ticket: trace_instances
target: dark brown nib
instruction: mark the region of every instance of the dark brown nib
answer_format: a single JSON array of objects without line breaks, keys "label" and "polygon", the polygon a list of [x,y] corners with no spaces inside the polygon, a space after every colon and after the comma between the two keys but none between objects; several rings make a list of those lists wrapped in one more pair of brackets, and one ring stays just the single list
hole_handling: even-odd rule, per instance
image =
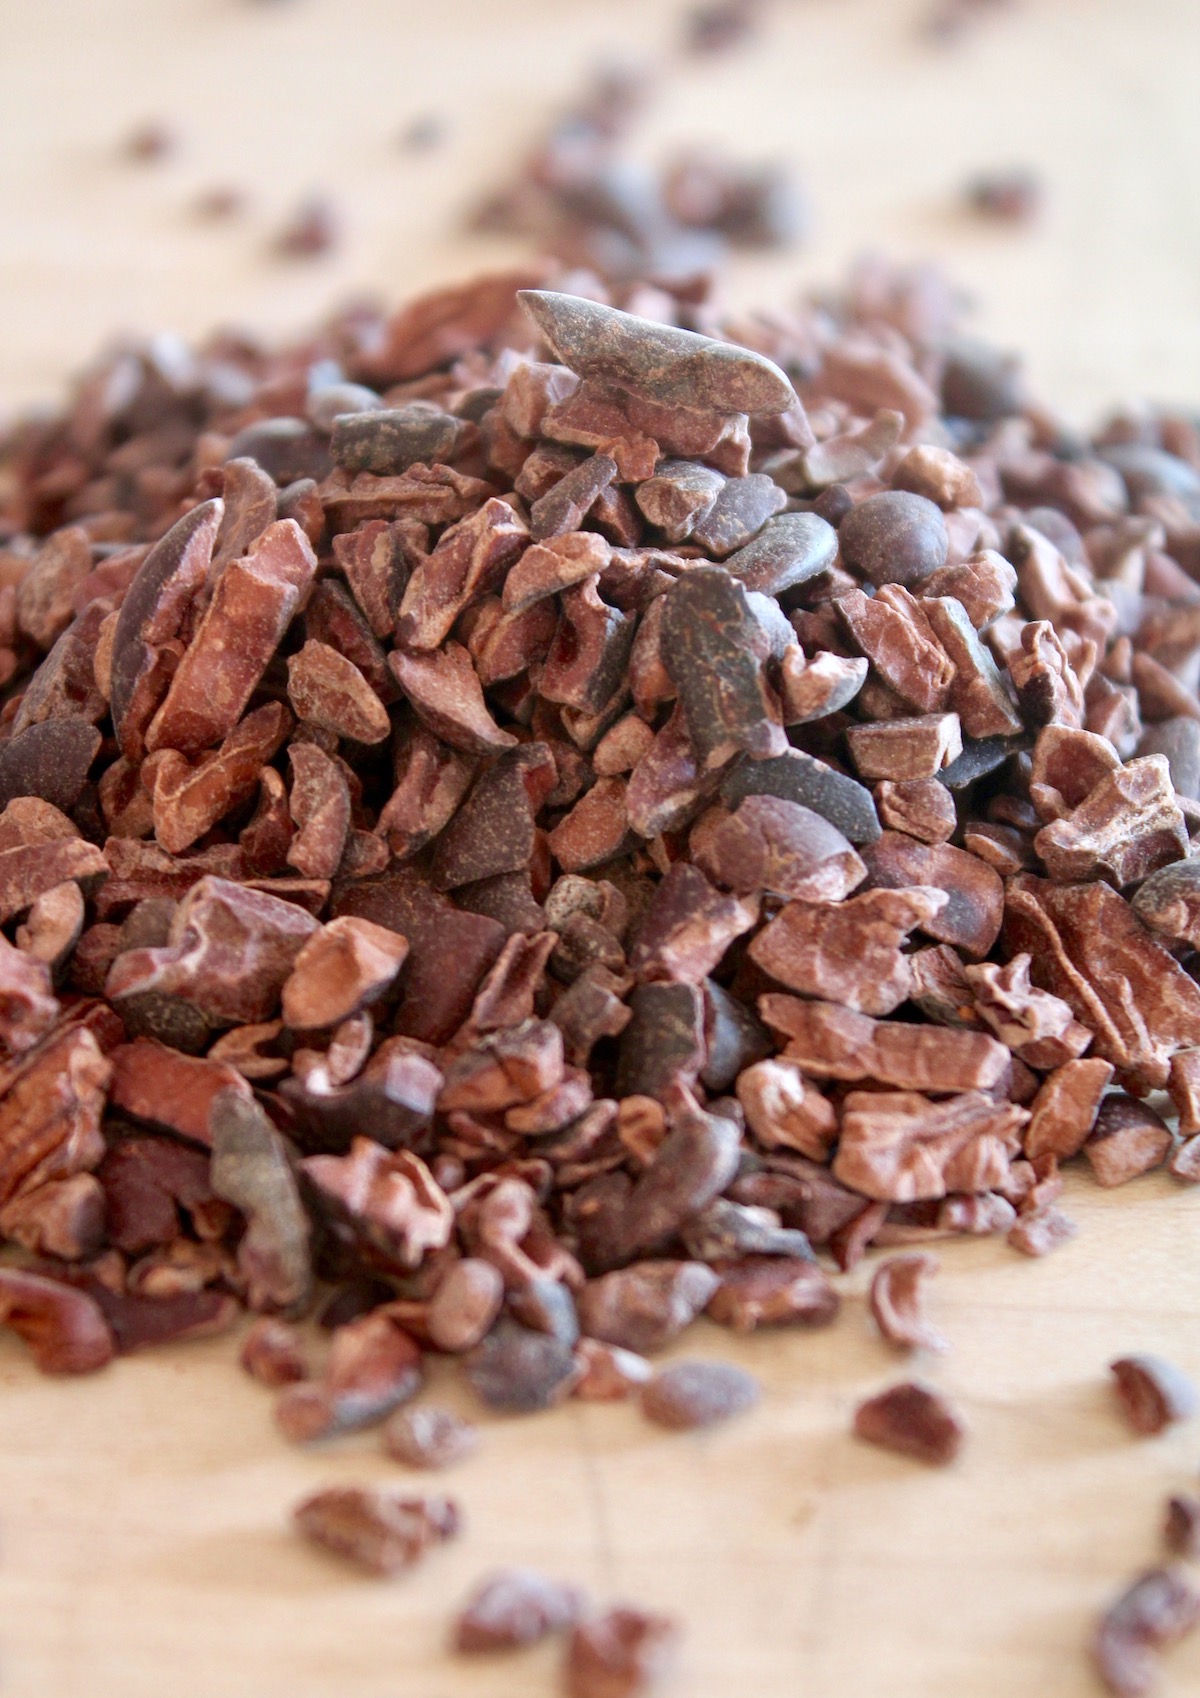
[{"label": "dark brown nib", "polygon": [[870,1443],[931,1465],[944,1466],[954,1461],[962,1445],[966,1430],[955,1410],[939,1393],[915,1382],[895,1386],[862,1404],[855,1414],[854,1427],[856,1435]]},{"label": "dark brown nib", "polygon": [[787,376],[770,360],[749,350],[685,331],[650,323],[591,300],[542,290],[525,290],[518,295],[522,305],[560,361],[580,376],[607,383],[659,404],[732,414],[778,414],[795,405],[796,397]]}]

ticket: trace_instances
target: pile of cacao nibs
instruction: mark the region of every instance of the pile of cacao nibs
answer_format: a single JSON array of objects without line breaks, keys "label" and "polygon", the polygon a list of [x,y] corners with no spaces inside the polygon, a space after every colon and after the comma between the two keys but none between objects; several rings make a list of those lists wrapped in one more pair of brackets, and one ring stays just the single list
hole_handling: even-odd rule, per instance
[{"label": "pile of cacao nibs", "polygon": [[[904,1251],[876,1273],[871,1309],[899,1348],[942,1345],[919,1306],[932,1240],[992,1233],[1037,1256],[1071,1237],[1058,1166],[1081,1155],[1105,1187],[1166,1164],[1181,1181],[1200,1178],[1200,858],[1200,426],[1183,413],[1122,412],[1089,439],[1027,401],[1013,361],[963,337],[956,296],[930,275],[867,267],[820,307],[723,318],[705,281],[617,284],[534,266],[427,295],[388,317],[359,308],[283,352],[225,335],[197,354],[168,339],[120,349],[83,379],[67,412],[19,424],[0,443],[0,1234],[0,1314],[47,1372],[89,1372],[124,1351],[226,1327],[253,1310],[242,1363],[278,1393],[279,1426],[297,1442],[383,1421],[388,1453],[414,1466],[448,1466],[478,1443],[469,1423],[414,1399],[429,1353],[452,1354],[488,1410],[530,1412],[568,1398],[635,1398],[660,1426],[700,1426],[750,1408],[758,1384],[732,1366],[647,1362],[701,1314],[738,1331],[836,1320],[834,1280],[874,1246]],[[524,1641],[572,1623],[570,1691],[639,1691],[674,1641],[671,1623],[627,1608],[588,1618],[571,1590],[519,1572],[494,1578],[458,1624],[463,1648]],[[401,1568],[458,1528],[454,1501],[333,1487],[300,1507],[301,1531],[371,1568]],[[952,1459],[964,1429],[937,1394],[911,1382],[860,1409],[858,1434],[934,1463]],[[1142,1368],[1120,1385],[1137,1417],[1190,1413],[1195,1395]],[[1119,1617],[1118,1655],[1165,1641],[1155,1597]],[[309,1315],[330,1335],[323,1366],[312,1364]],[[1195,1613],[1170,1570],[1172,1623]]]}]

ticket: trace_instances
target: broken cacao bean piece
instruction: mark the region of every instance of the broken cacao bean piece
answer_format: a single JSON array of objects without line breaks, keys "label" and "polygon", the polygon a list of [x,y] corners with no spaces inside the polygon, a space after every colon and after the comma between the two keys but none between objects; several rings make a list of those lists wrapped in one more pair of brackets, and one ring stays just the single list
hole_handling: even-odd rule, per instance
[{"label": "broken cacao bean piece", "polygon": [[934,1466],[945,1466],[955,1461],[965,1437],[965,1427],[951,1404],[936,1391],[914,1382],[896,1385],[860,1405],[854,1417],[854,1434],[870,1443]]},{"label": "broken cacao bean piece", "polygon": [[1129,1426],[1138,1436],[1153,1436],[1163,1431],[1167,1426],[1190,1419],[1200,1408],[1200,1396],[1190,1378],[1171,1362],[1155,1355],[1137,1355],[1114,1360],[1110,1365],[1119,1406]]},{"label": "broken cacao bean piece", "polygon": [[292,1515],[297,1529],[307,1540],[373,1574],[391,1575],[412,1567],[431,1547],[456,1535],[461,1529],[461,1514],[454,1500],[443,1497],[408,1497],[398,1491],[367,1487],[329,1487],[301,1502]]}]

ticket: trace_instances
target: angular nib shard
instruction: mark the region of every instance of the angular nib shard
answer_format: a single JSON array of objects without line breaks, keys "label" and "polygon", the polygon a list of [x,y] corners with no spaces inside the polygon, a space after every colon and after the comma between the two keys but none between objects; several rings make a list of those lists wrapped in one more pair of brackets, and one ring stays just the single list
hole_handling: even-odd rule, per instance
[{"label": "angular nib shard", "polygon": [[776,414],[797,405],[797,397],[785,373],[769,359],[748,349],[637,317],[600,303],[552,291],[521,290],[517,299],[559,359],[582,377],[608,383],[660,404],[724,413]]}]

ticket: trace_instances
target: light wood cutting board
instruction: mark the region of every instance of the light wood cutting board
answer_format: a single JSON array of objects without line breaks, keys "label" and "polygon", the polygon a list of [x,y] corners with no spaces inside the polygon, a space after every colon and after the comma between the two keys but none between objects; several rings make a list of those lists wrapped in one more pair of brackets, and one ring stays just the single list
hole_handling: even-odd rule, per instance
[{"label": "light wood cutting board", "polygon": [[[1160,1349],[1200,1376],[1200,1197],[1159,1176],[1107,1195],[1081,1176],[1068,1197],[1081,1237],[1041,1264],[988,1242],[946,1245],[931,1305],[953,1351],[917,1368],[960,1400],[972,1432],[960,1464],[939,1474],[858,1446],[847,1434],[857,1400],[908,1370],[874,1336],[862,1299],[869,1266],[847,1281],[844,1316],[831,1331],[764,1334],[739,1345],[711,1327],[689,1335],[681,1353],[737,1357],[765,1382],[759,1411],[711,1435],[663,1435],[625,1408],[573,1406],[532,1420],[487,1423],[480,1455],[438,1482],[462,1500],[468,1532],[405,1580],[366,1582],[299,1544],[286,1529],[290,1505],[323,1482],[401,1478],[371,1433],[301,1453],[276,1437],[268,1395],[238,1372],[230,1338],[125,1361],[85,1383],[39,1379],[13,1340],[0,1336],[0,1683],[12,1698],[521,1698],[554,1691],[554,1650],[466,1663],[444,1656],[447,1619],[471,1583],[489,1567],[520,1561],[683,1617],[688,1641],[668,1698],[1083,1698],[1095,1689],[1081,1649],[1093,1614],[1134,1568],[1156,1559],[1162,1498],[1198,1481],[1200,1431],[1135,1442],[1114,1414],[1105,1363],[1125,1351]],[[602,48],[664,58],[677,8],[638,0],[458,0],[432,11],[409,0],[45,0],[0,2],[0,406],[46,397],[117,328],[301,325],[352,288],[401,293],[508,257],[513,249],[456,235],[451,214],[487,185]],[[778,0],[764,41],[728,59],[675,68],[637,143],[649,155],[706,135],[747,158],[777,153],[806,170],[817,224],[801,256],[741,263],[733,287],[743,300],[776,298],[836,271],[863,246],[945,257],[981,300],[981,325],[1029,351],[1040,387],[1079,415],[1127,393],[1200,398],[1199,9],[1185,0],[1036,0],[990,16],[955,54],[916,44],[915,6],[879,0]],[[957,192],[975,168],[1028,162],[1047,177],[1047,214],[1029,233],[983,227],[957,210]],[[309,188],[334,190],[348,222],[345,246],[327,260],[285,267],[265,254],[272,230]],[[119,141],[137,121],[162,116],[181,134],[176,158],[140,169],[115,157]],[[250,191],[244,218],[205,227],[188,210],[197,191],[227,181]],[[446,145],[423,157],[396,151],[394,132],[425,110],[447,117]],[[1200,1691],[1200,1640],[1169,1658],[1164,1698]],[[432,1389],[466,1409],[465,1392],[448,1373]]]}]

